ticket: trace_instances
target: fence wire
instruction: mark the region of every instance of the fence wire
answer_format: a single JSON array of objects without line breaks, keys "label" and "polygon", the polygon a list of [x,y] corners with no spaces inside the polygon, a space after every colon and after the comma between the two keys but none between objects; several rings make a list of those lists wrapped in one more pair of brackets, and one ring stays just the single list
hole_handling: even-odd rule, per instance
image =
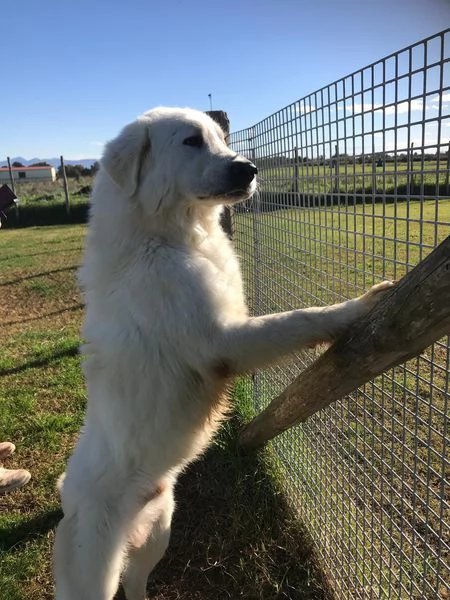
[{"label": "fence wire", "polygon": [[[374,63],[311,94],[249,128],[230,135],[231,148],[251,158],[259,168],[260,192],[246,205],[236,207],[233,216],[234,238],[242,263],[250,309],[255,315],[305,306],[335,303],[356,295],[383,278],[399,279],[450,233],[450,30],[446,30]],[[426,350],[421,356],[386,373],[272,442],[286,491],[314,539],[319,558],[338,599],[450,599],[450,582],[449,339],[443,339]],[[316,356],[316,351],[303,352],[281,366],[258,373],[247,385],[257,413]]]}]

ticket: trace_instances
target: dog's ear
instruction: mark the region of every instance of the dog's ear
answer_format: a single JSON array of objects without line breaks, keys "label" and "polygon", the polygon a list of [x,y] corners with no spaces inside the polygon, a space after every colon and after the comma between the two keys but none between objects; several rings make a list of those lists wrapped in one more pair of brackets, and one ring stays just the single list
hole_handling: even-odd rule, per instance
[{"label": "dog's ear", "polygon": [[102,165],[116,184],[131,198],[137,192],[141,178],[143,164],[150,152],[151,148],[148,125],[143,118],[138,120],[125,127],[117,138],[107,143],[102,160]]}]

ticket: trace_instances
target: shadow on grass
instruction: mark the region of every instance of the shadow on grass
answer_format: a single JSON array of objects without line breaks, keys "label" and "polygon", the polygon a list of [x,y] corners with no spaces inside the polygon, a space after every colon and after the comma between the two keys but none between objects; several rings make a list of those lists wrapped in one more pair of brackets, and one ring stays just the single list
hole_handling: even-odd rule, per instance
[{"label": "shadow on grass", "polygon": [[50,511],[40,514],[29,520],[19,522],[16,524],[7,528],[5,527],[0,527],[0,551],[4,551],[10,554],[21,549],[24,544],[35,538],[40,538],[56,527],[57,524],[62,517],[62,513],[58,508]]},{"label": "shadow on grass", "polygon": [[61,350],[53,350],[51,354],[36,359],[17,366],[3,369],[0,369],[0,376],[7,376],[17,374],[28,370],[29,369],[45,367],[56,361],[58,361],[64,358],[77,356],[79,353],[79,342]]},{"label": "shadow on grass", "polygon": [[[225,427],[214,446],[180,478],[176,492],[177,504],[169,549],[149,580],[148,592],[151,600],[233,600],[239,598],[247,600],[331,600],[332,596],[326,592],[325,583],[315,563],[309,540],[284,501],[261,459],[261,455],[247,454],[240,450],[236,443],[236,433],[241,423],[234,417]],[[53,509],[9,527],[0,528],[0,549],[10,553],[18,552],[31,540],[44,537],[56,526],[62,515],[60,509]],[[124,599],[123,592],[119,591],[115,600]]]},{"label": "shadow on grass", "polygon": [[[24,252],[17,253],[9,253],[0,257],[0,263],[9,261],[15,258],[35,258],[36,256],[40,256],[55,255],[55,249],[53,248],[50,250],[39,252],[28,253]],[[72,247],[68,247],[66,243],[64,246],[64,254],[66,255],[70,252],[79,254],[82,251],[83,247],[79,245]]]},{"label": "shadow on grass", "polygon": [[27,280],[30,280],[51,275],[58,273],[77,270],[79,265],[72,265],[70,266],[61,268],[42,272],[24,276],[13,280],[5,281],[0,284],[0,287],[17,284]]},{"label": "shadow on grass", "polygon": [[[239,598],[273,600],[277,599],[304,600],[330,600],[324,581],[314,561],[310,543],[278,491],[259,456],[245,453],[236,445],[236,433],[239,426],[238,419],[234,418],[226,426],[217,443],[181,477],[176,490],[177,508],[174,517],[170,546],[164,558],[151,575],[148,590],[151,600],[222,600]],[[121,590],[115,600],[123,600],[124,596]]]},{"label": "shadow on grass", "polygon": [[4,321],[3,324],[5,326],[9,326],[31,322],[39,321],[45,319],[55,316],[70,312],[75,312],[82,309],[84,305],[82,303],[78,303],[71,306],[65,307],[65,308],[36,316],[9,321]]}]

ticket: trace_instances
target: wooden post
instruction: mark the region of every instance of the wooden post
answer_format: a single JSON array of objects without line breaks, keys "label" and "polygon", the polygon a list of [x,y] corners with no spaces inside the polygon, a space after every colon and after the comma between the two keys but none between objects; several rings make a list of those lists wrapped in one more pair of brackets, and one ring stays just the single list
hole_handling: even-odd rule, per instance
[{"label": "wooden post", "polygon": [[[226,112],[223,111],[211,110],[206,112],[210,117],[220,125],[223,130],[225,134],[225,138],[227,141],[230,131],[230,123]],[[224,230],[227,234],[231,240],[233,236],[232,225],[231,211],[230,207],[226,206],[221,216],[221,225]]]},{"label": "wooden post", "polygon": [[240,434],[240,445],[249,448],[257,448],[290,427],[305,420],[314,413],[348,394],[385,371],[418,355],[431,344],[450,332],[450,235],[426,258],[384,295],[372,311],[358,322],[353,325],[316,361],[302,372],[267,408],[250,422]]},{"label": "wooden post", "polygon": [[[16,195],[15,182],[11,164],[10,158],[8,155],[7,160],[12,192],[13,191],[14,195]],[[20,216],[19,213],[19,206],[17,202],[15,205],[15,212],[17,221],[18,221]]]},{"label": "wooden post", "polygon": [[14,193],[15,194],[16,194],[15,183],[12,168],[11,163],[9,155],[7,158],[7,162],[9,171],[10,180],[11,184],[11,188]]},{"label": "wooden post", "polygon": [[61,167],[63,178],[65,197],[65,201],[66,211],[69,216],[70,213],[70,202],[68,186],[67,178],[65,168],[64,160],[62,154],[60,157]]}]

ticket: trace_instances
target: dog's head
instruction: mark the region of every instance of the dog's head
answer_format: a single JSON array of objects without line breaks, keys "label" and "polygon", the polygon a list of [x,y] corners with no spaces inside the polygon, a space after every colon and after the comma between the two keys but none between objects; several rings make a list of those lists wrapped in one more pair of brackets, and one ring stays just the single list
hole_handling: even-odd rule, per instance
[{"label": "dog's head", "polygon": [[191,109],[157,108],[146,113],[124,128],[117,138],[107,144],[101,165],[126,196],[141,203],[148,214],[154,214],[182,203],[188,206],[196,203],[211,204],[234,203],[248,198],[255,192],[257,168],[248,160],[227,148],[223,130],[206,114]]}]

